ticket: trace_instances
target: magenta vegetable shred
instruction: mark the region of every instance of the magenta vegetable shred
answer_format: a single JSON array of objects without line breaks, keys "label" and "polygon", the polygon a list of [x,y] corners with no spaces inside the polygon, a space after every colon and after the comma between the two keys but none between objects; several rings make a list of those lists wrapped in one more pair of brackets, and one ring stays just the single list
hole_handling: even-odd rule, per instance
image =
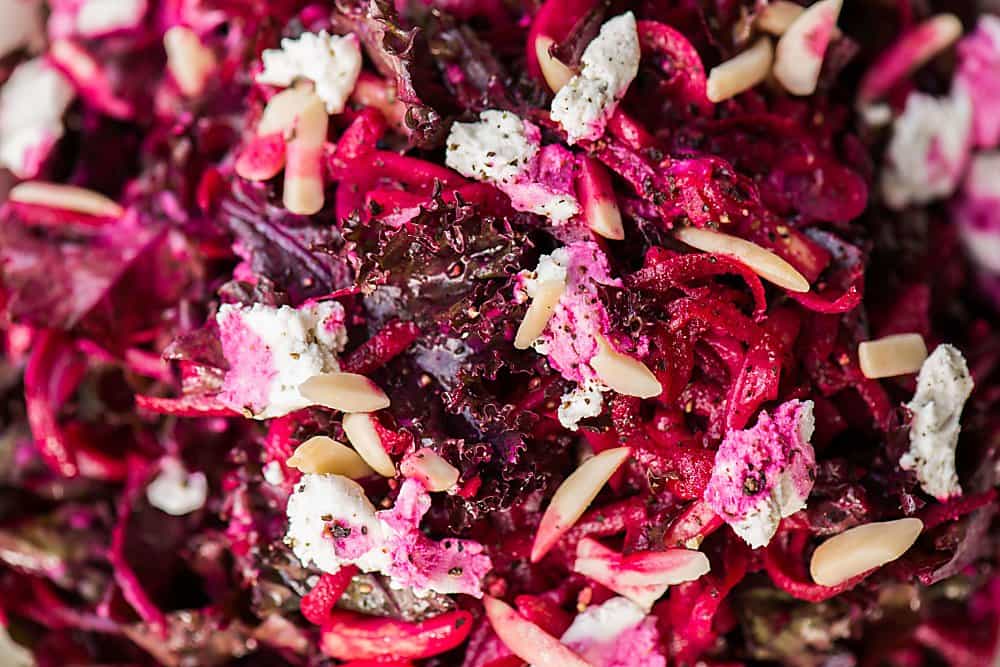
[{"label": "magenta vegetable shred", "polygon": [[1000,22],[995,3],[903,0],[0,0],[0,666],[727,667],[774,664],[792,667],[986,667],[1000,655]]}]

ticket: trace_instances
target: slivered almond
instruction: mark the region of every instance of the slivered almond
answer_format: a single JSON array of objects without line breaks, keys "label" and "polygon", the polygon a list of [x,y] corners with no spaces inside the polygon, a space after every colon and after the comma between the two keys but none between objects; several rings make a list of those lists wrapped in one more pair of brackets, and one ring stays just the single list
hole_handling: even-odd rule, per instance
[{"label": "slivered almond", "polygon": [[574,75],[570,68],[550,54],[550,47],[554,44],[554,40],[547,36],[541,35],[535,39],[535,47],[538,63],[544,78],[549,87],[553,92],[557,92],[570,81]]},{"label": "slivered almond", "polygon": [[189,28],[175,25],[164,33],[163,43],[167,56],[167,68],[182,93],[190,98],[201,94],[209,77],[218,64],[213,52],[203,45],[197,34]]},{"label": "slivered almond", "polygon": [[390,400],[382,390],[365,376],[351,373],[338,373],[315,375],[298,387],[302,396],[318,405],[349,413],[356,412],[372,412],[390,406]]},{"label": "slivered almond", "polygon": [[119,218],[125,212],[119,204],[103,195],[88,189],[73,186],[37,181],[27,181],[15,185],[8,193],[8,201],[24,204],[50,207],[96,217],[109,218]]},{"label": "slivered almond", "polygon": [[649,368],[638,360],[614,350],[604,338],[598,337],[598,353],[591,359],[590,364],[601,381],[607,386],[621,394],[642,398],[651,398],[662,394],[662,385]]},{"label": "slivered almond", "polygon": [[364,461],[379,474],[385,477],[394,477],[396,472],[394,463],[385,450],[377,431],[372,421],[374,417],[369,414],[361,413],[344,414],[342,425],[347,438]]},{"label": "slivered almond", "polygon": [[565,290],[565,283],[555,280],[545,282],[538,285],[534,296],[516,334],[514,345],[516,349],[527,349],[544,331],[553,314],[554,310]]},{"label": "slivered almond", "polygon": [[497,636],[514,655],[535,667],[591,667],[590,664],[556,638],[522,616],[505,602],[487,595],[483,599],[483,605],[489,622]]},{"label": "slivered almond", "polygon": [[860,342],[858,349],[860,367],[865,377],[873,379],[891,377],[918,372],[927,357],[927,348],[921,334],[912,333],[887,336],[876,340]]},{"label": "slivered almond", "polygon": [[312,101],[315,94],[311,85],[303,85],[286,89],[276,94],[267,102],[257,126],[256,133],[261,136],[277,133],[288,134],[294,127],[297,119],[307,105]]},{"label": "slivered almond", "polygon": [[804,7],[788,0],[777,0],[767,4],[755,20],[755,26],[762,31],[780,37],[788,28],[804,11]]},{"label": "slivered almond", "polygon": [[366,464],[356,451],[326,436],[314,436],[298,446],[286,463],[304,473],[327,474],[336,474],[345,476],[352,479],[358,479],[374,474],[373,469]]},{"label": "slivered almond", "polygon": [[752,88],[767,78],[773,61],[773,47],[769,38],[761,37],[752,46],[733,58],[713,68],[710,72],[707,84],[707,94],[710,101],[719,102],[730,98]]},{"label": "slivered almond", "polygon": [[773,72],[776,78],[788,92],[794,95],[807,96],[815,92],[827,47],[836,27],[843,0],[821,0],[806,9],[791,23],[778,42],[775,52]]},{"label": "slivered almond", "polygon": [[400,471],[405,477],[418,479],[429,491],[434,492],[446,491],[454,487],[457,483],[461,472],[432,449],[424,447],[406,456],[400,464]]},{"label": "slivered almond", "polygon": [[814,581],[823,586],[836,586],[858,575],[891,562],[903,555],[915,542],[924,527],[922,521],[916,518],[905,518],[893,521],[870,523],[854,527],[826,540],[815,551],[810,562],[810,571]]},{"label": "slivered almond", "polygon": [[585,156],[581,159],[577,180],[577,192],[582,204],[584,217],[589,228],[596,234],[612,240],[623,240],[625,235],[620,212],[610,176],[604,166],[593,157]]},{"label": "slivered almond", "polygon": [[309,215],[316,213],[323,207],[324,201],[323,160],[323,147],[326,140],[329,118],[324,102],[314,93],[311,98],[301,111],[296,121],[294,135],[287,145],[283,199],[286,210],[296,214]]},{"label": "slivered almond", "polygon": [[740,238],[722,233],[691,227],[685,227],[675,231],[675,237],[687,244],[701,251],[728,256],[738,260],[767,281],[791,291],[803,293],[809,291],[809,281],[789,263],[774,253],[753,243]]},{"label": "slivered almond", "polygon": [[572,473],[567,477],[556,491],[540,522],[531,553],[531,562],[538,562],[555,544],[566,531],[570,529],[588,507],[604,485],[627,459],[632,451],[627,447],[620,447],[604,451],[585,461]]}]

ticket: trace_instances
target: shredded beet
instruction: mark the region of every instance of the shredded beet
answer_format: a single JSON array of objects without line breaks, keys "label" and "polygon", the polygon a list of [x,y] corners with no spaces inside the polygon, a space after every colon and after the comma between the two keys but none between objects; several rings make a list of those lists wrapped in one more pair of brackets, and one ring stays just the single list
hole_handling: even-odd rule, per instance
[{"label": "shredded beet", "polygon": [[[996,650],[1000,613],[997,532],[1000,413],[1000,175],[1000,20],[980,3],[910,2],[598,2],[594,0],[0,0],[0,624],[36,664],[413,667],[634,667],[989,664]],[[756,86],[716,85],[752,70]],[[870,524],[895,521],[906,530],[873,534]]]}]

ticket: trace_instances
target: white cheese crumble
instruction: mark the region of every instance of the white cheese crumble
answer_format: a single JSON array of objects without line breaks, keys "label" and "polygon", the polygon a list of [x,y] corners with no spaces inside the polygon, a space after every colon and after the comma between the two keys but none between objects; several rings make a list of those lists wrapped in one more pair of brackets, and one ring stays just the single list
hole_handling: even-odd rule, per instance
[{"label": "white cheese crumble", "polygon": [[41,15],[41,0],[0,0],[0,58],[22,48],[41,46],[44,42]]},{"label": "white cheese crumble", "polygon": [[[248,408],[255,419],[266,419],[281,416],[314,404],[299,393],[299,387],[312,376],[340,370],[337,355],[346,343],[343,308],[337,302],[322,302],[296,309],[286,306],[276,308],[258,304],[249,307],[226,304],[220,308],[217,318],[223,338],[223,349],[231,367],[224,380],[224,396],[228,396],[238,409]],[[241,339],[242,330],[237,330],[231,343],[227,344],[226,332],[235,326],[228,318],[239,317],[241,326],[260,339],[270,355],[269,377],[257,377],[263,361],[242,358],[239,353],[245,350],[245,341]],[[262,382],[268,382],[264,406],[249,406],[240,397],[255,388],[259,389]]]},{"label": "white cheese crumble", "polygon": [[157,476],[146,488],[146,496],[149,504],[168,514],[175,516],[182,516],[202,508],[205,504],[208,494],[208,484],[206,476],[200,472],[189,473],[178,459],[169,458],[162,461],[160,471]]},{"label": "white cheese crumble", "polygon": [[563,395],[557,412],[558,418],[562,426],[572,431],[578,430],[578,423],[583,419],[599,416],[603,410],[603,393],[610,389],[594,379],[578,386],[573,390]]},{"label": "white cheese crumble", "polygon": [[33,178],[55,143],[64,133],[62,116],[75,97],[75,91],[71,82],[42,58],[36,58],[18,65],[0,91],[0,167],[6,167],[20,178]]},{"label": "white cheese crumble", "polygon": [[263,477],[267,483],[273,486],[278,486],[284,483],[285,479],[281,464],[277,461],[271,461],[264,466],[262,470]]},{"label": "white cheese crumble", "polygon": [[[960,208],[958,216],[959,231],[967,251],[976,264],[992,273],[1000,273],[1000,223],[1000,216],[995,212],[1000,211],[1000,151],[978,153],[973,158],[964,185],[962,197],[966,205]],[[983,225],[980,220],[973,219],[963,220],[963,210],[973,205],[983,214],[988,210],[992,211],[989,224]]]},{"label": "white cheese crumble", "polygon": [[447,141],[446,164],[468,178],[497,183],[512,183],[535,157],[540,147],[539,138],[528,136],[524,121],[517,115],[507,111],[487,110],[481,112],[478,122],[463,123],[457,122],[453,124]]},{"label": "white cheese crumble", "polygon": [[385,569],[388,565],[388,555],[375,548],[356,559],[341,559],[330,546],[326,532],[328,523],[332,521],[340,521],[351,528],[352,533],[360,530],[374,543],[381,543],[383,527],[376,515],[376,510],[359,484],[343,476],[328,474],[305,474],[288,500],[287,509],[288,525],[286,542],[304,566],[312,565],[327,573],[335,573],[346,564],[355,563],[364,571],[375,571]]},{"label": "white cheese crumble", "polygon": [[298,78],[310,79],[314,84],[317,95],[324,101],[328,113],[334,114],[342,112],[348,99],[354,88],[361,70],[362,58],[358,37],[353,34],[342,36],[328,34],[325,30],[318,33],[305,32],[297,39],[282,39],[280,49],[268,49],[263,52],[262,57],[264,68],[256,77],[258,83],[288,87]]},{"label": "white cheese crumble", "polygon": [[962,493],[955,468],[955,456],[960,430],[960,419],[965,402],[971,394],[974,384],[964,357],[958,349],[948,344],[942,344],[924,361],[918,376],[916,393],[906,407],[913,413],[909,432],[910,448],[900,459],[900,468],[915,471],[922,488],[940,501]]},{"label": "white cheese crumble", "polygon": [[582,66],[580,74],[573,77],[556,95],[551,106],[551,118],[560,124],[568,136],[568,143],[574,144],[583,139],[596,140],[603,134],[606,123],[637,74],[641,54],[635,18],[631,11],[604,22],[599,33],[586,48],[581,59]]},{"label": "white cheese crumble", "polygon": [[560,638],[560,642],[566,645],[579,645],[586,647],[581,657],[595,665],[604,664],[603,658],[609,647],[614,645],[620,635],[638,626],[646,617],[644,610],[635,603],[624,597],[614,597],[599,605],[591,605],[584,611],[576,615],[571,625]]},{"label": "white cheese crumble", "polygon": [[969,95],[957,85],[949,97],[939,98],[916,92],[909,94],[903,114],[896,119],[881,180],[884,197],[889,206],[900,209],[910,204],[922,204],[951,195],[958,184],[968,153],[972,128],[972,107]]}]

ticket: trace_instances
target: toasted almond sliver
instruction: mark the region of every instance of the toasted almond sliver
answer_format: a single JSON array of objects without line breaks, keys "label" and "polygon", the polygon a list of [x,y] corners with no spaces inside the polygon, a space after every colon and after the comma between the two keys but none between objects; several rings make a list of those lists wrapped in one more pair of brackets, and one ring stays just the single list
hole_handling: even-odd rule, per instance
[{"label": "toasted almond sliver", "polygon": [[554,310],[565,290],[565,283],[560,281],[548,281],[539,285],[528,309],[517,331],[514,343],[516,349],[527,349],[543,332],[553,314]]},{"label": "toasted almond sliver", "polygon": [[347,438],[364,461],[379,474],[385,477],[394,477],[396,473],[395,466],[382,444],[381,440],[369,414],[359,413],[344,414],[342,425]]},{"label": "toasted almond sliver", "polygon": [[291,131],[303,109],[312,101],[315,94],[310,86],[298,86],[296,87],[288,88],[274,95],[267,103],[263,111],[256,130],[258,137],[279,132],[286,133]]},{"label": "toasted almond sliver", "polygon": [[457,483],[461,472],[432,449],[424,447],[404,458],[400,465],[400,472],[406,477],[419,479],[429,491],[434,492],[446,491],[453,488]]},{"label": "toasted almond sliver", "polygon": [[836,27],[843,0],[820,0],[803,11],[786,30],[778,42],[775,52],[773,71],[775,77],[790,94],[801,96],[814,94],[817,85],[826,49]]},{"label": "toasted almond sliver", "polygon": [[588,507],[604,485],[627,459],[632,451],[627,447],[620,447],[604,451],[583,462],[576,470],[567,477],[556,491],[540,522],[531,553],[531,561],[536,562],[543,558],[565,532],[570,529]]},{"label": "toasted almond sliver", "polygon": [[586,218],[590,229],[601,237],[613,240],[623,240],[625,236],[620,210],[616,202],[612,200],[602,200],[590,203],[586,211]]},{"label": "toasted almond sliver", "polygon": [[905,518],[893,521],[870,523],[854,527],[823,542],[814,552],[810,565],[810,571],[814,581],[823,586],[836,586],[856,576],[895,560],[901,556],[913,545],[923,529],[922,520],[915,518]]},{"label": "toasted almond sliver", "polygon": [[88,189],[67,185],[36,181],[27,181],[15,185],[8,193],[8,201],[24,204],[42,206],[98,217],[111,218],[119,218],[125,213],[119,204],[103,195]]},{"label": "toasted almond sliver", "polygon": [[351,373],[338,373],[317,374],[299,386],[299,390],[303,397],[318,405],[349,413],[356,412],[371,412],[389,407],[391,401],[382,390],[365,376]]},{"label": "toasted almond sliver", "polygon": [[753,46],[733,58],[713,68],[710,73],[707,84],[707,94],[710,101],[719,102],[730,98],[752,88],[767,78],[773,61],[773,48],[769,37],[760,37]]},{"label": "toasted almond sliver", "polygon": [[599,352],[591,359],[590,364],[602,382],[607,386],[621,394],[642,398],[651,398],[660,395],[663,389],[661,383],[645,364],[629,356],[616,351],[604,339],[599,337],[598,342]]},{"label": "toasted almond sliver", "polygon": [[310,215],[319,211],[324,203],[323,158],[323,146],[326,139],[329,117],[322,99],[314,94],[302,110],[295,125],[294,137],[287,144],[283,202],[287,210],[295,214]]},{"label": "toasted almond sliver", "polygon": [[190,98],[201,94],[210,75],[217,65],[217,61],[213,52],[203,45],[197,34],[189,28],[181,26],[175,26],[166,31],[163,40],[167,58],[167,67],[182,93]]},{"label": "toasted almond sliver", "polygon": [[591,663],[584,660],[575,652],[538,626],[522,616],[505,602],[487,595],[483,599],[483,605],[488,619],[494,631],[506,647],[520,659],[536,667],[591,667]]},{"label": "toasted almond sliver", "polygon": [[788,0],[777,0],[767,4],[755,21],[755,26],[760,30],[775,36],[781,36],[788,28],[804,11],[804,7]]},{"label": "toasted almond sliver", "polygon": [[540,69],[549,87],[553,92],[557,92],[570,81],[574,75],[570,68],[550,54],[549,49],[555,43],[552,38],[543,35],[536,38],[535,43],[536,54]]},{"label": "toasted almond sliver", "polygon": [[718,232],[686,226],[675,231],[675,237],[687,244],[701,251],[724,255],[737,259],[764,279],[788,290],[801,293],[808,292],[810,287],[808,280],[789,263],[771,251],[743,239]]},{"label": "toasted almond sliver", "polygon": [[602,164],[594,158],[587,156],[580,161],[577,179],[577,192],[583,206],[583,214],[589,228],[596,234],[612,240],[623,240],[625,235],[621,216],[610,174]]},{"label": "toasted almond sliver", "polygon": [[860,343],[858,349],[860,367],[865,377],[873,379],[891,377],[918,372],[927,357],[927,348],[921,334],[912,333],[892,335],[879,339]]},{"label": "toasted almond sliver", "polygon": [[352,479],[360,479],[375,473],[353,449],[326,436],[314,436],[298,446],[286,463],[304,473],[327,474],[336,474],[345,476]]}]

